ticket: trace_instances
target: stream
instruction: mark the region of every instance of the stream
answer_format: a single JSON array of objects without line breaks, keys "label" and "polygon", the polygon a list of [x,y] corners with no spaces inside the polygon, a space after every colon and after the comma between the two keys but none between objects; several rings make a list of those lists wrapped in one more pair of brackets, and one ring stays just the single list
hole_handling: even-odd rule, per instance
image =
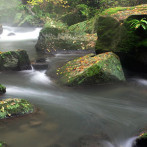
[{"label": "stream", "polygon": [[[103,147],[132,147],[132,144],[139,132],[143,129],[147,127],[147,79],[140,77],[135,77],[128,78],[128,82],[126,84],[110,85],[96,85],[91,87],[79,88],[72,88],[60,86],[54,83],[54,82],[50,77],[50,72],[58,66],[62,61],[62,63],[81,55],[71,54],[56,54],[58,55],[45,57],[50,67],[46,70],[31,70],[14,72],[0,72],[0,83],[4,84],[7,88],[7,91],[5,95],[0,96],[1,98],[21,98],[29,100],[32,103],[39,109],[33,114],[27,116],[5,120],[0,122],[0,139],[6,142],[11,147],[73,147],[74,142],[77,142],[80,137],[87,136],[100,136],[98,140]],[[0,47],[1,51],[8,51],[18,49],[25,49],[28,53],[31,60],[32,61],[43,55],[36,54],[35,46],[41,28],[19,28],[4,26],[4,31],[0,38]],[[15,33],[12,35],[8,36],[9,33]],[[88,146],[80,146],[84,147]],[[107,137],[100,137],[105,136]]]}]

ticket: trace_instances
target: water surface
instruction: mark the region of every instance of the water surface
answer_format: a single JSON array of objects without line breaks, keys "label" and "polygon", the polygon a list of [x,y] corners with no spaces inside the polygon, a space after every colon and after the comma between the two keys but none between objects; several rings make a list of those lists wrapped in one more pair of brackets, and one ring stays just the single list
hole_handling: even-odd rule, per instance
[{"label": "water surface", "polygon": [[[103,134],[110,139],[100,138],[104,147],[131,147],[133,141],[138,133],[147,126],[147,80],[143,78],[134,77],[128,80],[127,84],[119,85],[96,85],[91,87],[79,88],[71,88],[60,86],[54,83],[50,76],[51,71],[55,69],[60,64],[74,58],[80,55],[73,54],[67,55],[59,54],[53,57],[48,57],[47,60],[50,69],[39,71],[32,69],[33,70],[14,72],[0,72],[0,82],[7,86],[7,93],[0,97],[5,98],[14,97],[27,99],[35,105],[39,109],[35,114],[13,119],[2,121],[0,123],[0,139],[5,141],[12,147],[48,147],[53,144],[58,144],[64,147],[70,147],[72,143],[76,141],[81,137],[87,135],[98,135]],[[1,36],[0,43],[0,48],[3,50],[12,50],[20,48],[27,50],[31,60],[38,58],[34,47],[37,37],[35,36],[39,33],[39,29],[5,27],[4,32],[10,32],[9,29],[19,36],[20,34],[21,38],[18,39],[15,35],[15,40],[12,35],[10,38],[6,35]]]}]

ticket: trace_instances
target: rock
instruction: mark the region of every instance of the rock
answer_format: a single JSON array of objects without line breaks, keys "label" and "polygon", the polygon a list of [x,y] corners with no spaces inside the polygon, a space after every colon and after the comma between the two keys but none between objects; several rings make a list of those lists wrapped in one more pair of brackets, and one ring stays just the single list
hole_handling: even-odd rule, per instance
[{"label": "rock", "polygon": [[0,34],[2,34],[3,30],[3,28],[1,24],[0,25]]},{"label": "rock", "polygon": [[104,135],[102,139],[102,136],[96,135],[86,135],[88,136],[84,136],[78,139],[78,141],[74,142],[72,145],[72,147],[105,147],[105,145],[103,145],[103,140],[105,140],[105,136]]},{"label": "rock", "polygon": [[32,65],[34,69],[39,70],[44,70],[48,69],[48,63],[33,63]]},{"label": "rock", "polygon": [[34,111],[34,106],[27,101],[28,100],[13,98],[8,98],[10,99],[5,99],[0,101],[0,119],[8,118],[16,116],[18,116],[31,113]]},{"label": "rock", "polygon": [[6,93],[6,87],[1,84],[0,85],[0,94]]},{"label": "rock", "polygon": [[24,50],[16,50],[18,51],[14,51],[4,52],[0,54],[0,69],[1,71],[10,70],[26,70],[31,69],[31,66],[29,58],[27,52]]},{"label": "rock", "polygon": [[37,59],[35,63],[32,63],[33,68],[36,70],[44,70],[48,69],[48,63],[46,63],[46,59],[44,58],[41,58]]},{"label": "rock", "polygon": [[142,134],[135,140],[135,142],[133,143],[133,147],[147,147],[147,132]]},{"label": "rock", "polygon": [[64,15],[60,18],[62,22],[66,23],[69,27],[70,26],[74,24],[76,24],[80,22],[82,22],[86,20],[86,16],[82,15],[80,8],[79,7],[76,11],[72,12],[69,13]]},{"label": "rock", "polygon": [[107,53],[100,54],[96,56],[93,54],[89,54],[87,55],[68,62],[67,63],[67,64],[62,67],[58,69],[56,74],[58,75],[59,81],[61,84],[70,86],[74,86],[88,84],[107,83],[112,83],[120,81],[125,81],[125,79],[123,71],[118,56],[111,52],[107,52]]},{"label": "rock", "polygon": [[74,35],[70,33],[67,32],[67,30],[61,29],[56,28],[44,27],[41,31],[39,35],[39,36],[36,46],[35,44],[36,50],[37,52],[41,52],[46,54],[50,54],[53,55],[59,53],[65,53],[78,52],[78,53],[87,51],[94,52],[95,42],[95,40],[93,39],[97,38],[93,35],[89,36],[91,37],[85,35],[83,36],[79,35]]},{"label": "rock", "polygon": [[6,36],[14,36],[16,34],[14,33],[10,33]]},{"label": "rock", "polygon": [[0,147],[8,147],[6,143],[2,141],[0,141]]},{"label": "rock", "polygon": [[[142,18],[146,18],[147,21],[147,5],[145,4],[146,5],[141,5],[133,7],[129,7],[111,8],[107,10],[106,10],[98,17],[96,22],[97,26],[97,32],[98,38],[96,44],[95,50],[97,54],[104,52],[112,51],[116,53],[120,58],[122,65],[126,68],[132,69],[132,67],[134,71],[135,69],[138,71],[146,68],[147,64],[147,38],[146,40],[147,33],[147,29],[145,30],[141,27],[137,29],[131,27],[132,21],[135,20],[139,20],[139,22]],[[140,64],[135,64],[135,63],[139,63]]]},{"label": "rock", "polygon": [[45,63],[46,61],[46,59],[44,58],[40,58],[36,60],[36,63]]},{"label": "rock", "polygon": [[[142,29],[137,31],[137,30],[131,28],[131,20],[136,19],[140,20],[143,18],[147,18],[147,5],[139,5],[141,6],[131,7],[120,7],[119,9],[117,8],[111,8],[102,12],[101,16],[97,18],[97,32],[98,38],[96,48],[96,53],[108,51],[119,52],[128,52],[132,50],[135,51],[136,48],[139,43],[146,39],[146,35],[147,31],[143,30],[145,31],[139,33],[138,31],[141,31]],[[134,16],[134,11],[136,12]]]},{"label": "rock", "polygon": [[37,127],[41,125],[42,123],[42,121],[31,121],[30,124],[31,127]]}]

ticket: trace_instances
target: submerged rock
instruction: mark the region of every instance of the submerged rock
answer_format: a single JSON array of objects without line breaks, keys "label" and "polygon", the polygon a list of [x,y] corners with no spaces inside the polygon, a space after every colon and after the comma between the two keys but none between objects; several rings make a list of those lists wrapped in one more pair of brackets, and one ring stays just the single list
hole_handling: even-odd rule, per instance
[{"label": "submerged rock", "polygon": [[111,83],[121,81],[125,81],[124,73],[123,72],[120,61],[118,57],[118,56],[111,52],[107,52],[107,53],[100,54],[96,56],[93,54],[89,54],[87,55],[68,62],[67,64],[57,70],[57,74],[59,77],[59,82],[62,84],[70,86],[82,85],[87,84],[106,83]]},{"label": "submerged rock", "polygon": [[16,34],[12,32],[7,35],[8,36],[14,36]]},{"label": "submerged rock", "polygon": [[14,51],[4,52],[0,54],[0,69],[1,71],[10,70],[26,70],[31,69],[31,66],[29,58],[27,52],[24,50],[16,50],[18,51]]},{"label": "submerged rock", "polygon": [[105,142],[104,144],[105,141],[103,140],[109,140],[107,136],[101,135],[103,136],[99,135],[88,135],[84,136],[78,139],[76,142],[72,143],[72,147],[105,147]]},{"label": "submerged rock", "polygon": [[11,117],[18,116],[31,113],[34,111],[34,106],[27,101],[27,100],[15,98],[8,98],[10,99],[5,99],[0,101],[0,119],[9,118]]},{"label": "submerged rock", "polygon": [[135,141],[133,145],[133,147],[147,147],[147,131],[146,133],[142,133]]},{"label": "submerged rock", "polygon": [[2,94],[6,92],[6,87],[1,84],[0,85],[0,94]]},{"label": "submerged rock", "polygon": [[48,63],[33,63],[32,65],[34,69],[39,70],[46,70],[48,67]]}]

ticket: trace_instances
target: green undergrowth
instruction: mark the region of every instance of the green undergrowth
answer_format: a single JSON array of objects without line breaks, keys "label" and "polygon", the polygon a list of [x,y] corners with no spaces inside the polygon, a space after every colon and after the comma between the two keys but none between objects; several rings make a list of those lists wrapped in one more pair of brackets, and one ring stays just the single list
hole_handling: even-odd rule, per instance
[{"label": "green undergrowth", "polygon": [[10,99],[5,99],[0,101],[0,119],[8,118],[10,117],[17,116],[25,114],[32,113],[34,110],[33,104],[32,106],[27,100],[15,98],[8,98]]}]

